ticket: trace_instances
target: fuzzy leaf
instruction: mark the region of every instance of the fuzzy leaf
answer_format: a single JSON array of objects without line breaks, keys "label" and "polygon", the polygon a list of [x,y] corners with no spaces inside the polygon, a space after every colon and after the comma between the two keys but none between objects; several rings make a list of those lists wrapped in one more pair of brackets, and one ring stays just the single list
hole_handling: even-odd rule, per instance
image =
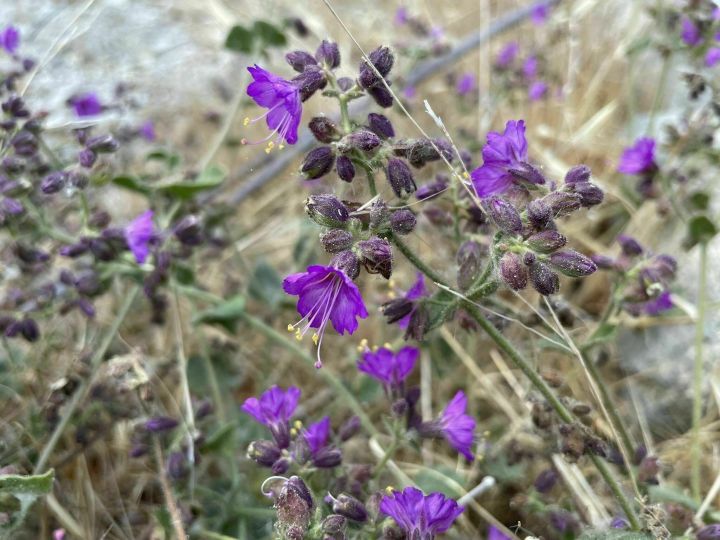
[{"label": "fuzzy leaf", "polygon": [[54,471],[52,469],[41,475],[26,476],[16,475],[12,475],[0,476],[0,493],[8,493],[14,496],[31,495],[36,497],[47,494],[51,491],[54,478]]},{"label": "fuzzy leaf", "polygon": [[122,175],[111,178],[112,183],[130,191],[132,191],[146,195],[150,194],[153,190],[145,184],[137,177],[129,175]]},{"label": "fuzzy leaf", "polygon": [[280,303],[284,296],[282,285],[282,279],[274,268],[264,261],[260,261],[256,266],[253,273],[253,278],[251,279],[248,292],[255,299],[262,301],[272,308],[274,308]]},{"label": "fuzzy leaf", "polygon": [[236,25],[231,28],[225,42],[225,48],[234,51],[248,54],[252,52],[255,38],[254,33],[240,25]]},{"label": "fuzzy leaf", "polygon": [[235,323],[245,311],[245,297],[241,295],[237,295],[224,302],[208,310],[201,312],[193,318],[193,324],[197,325],[202,323],[209,324],[218,324],[224,327],[231,333],[234,329]]},{"label": "fuzzy leaf", "polygon": [[691,218],[688,224],[688,236],[686,246],[691,247],[699,243],[706,242],[718,233],[716,225],[705,215],[698,215]]},{"label": "fuzzy leaf", "polygon": [[212,165],[201,172],[195,180],[181,180],[163,184],[158,184],[154,187],[176,197],[185,199],[189,198],[202,191],[215,188],[223,182],[226,176],[225,172],[222,168]]},{"label": "fuzzy leaf", "polygon": [[281,47],[287,45],[287,39],[280,29],[268,22],[260,20],[254,23],[253,32],[263,45],[263,46],[276,47]]}]

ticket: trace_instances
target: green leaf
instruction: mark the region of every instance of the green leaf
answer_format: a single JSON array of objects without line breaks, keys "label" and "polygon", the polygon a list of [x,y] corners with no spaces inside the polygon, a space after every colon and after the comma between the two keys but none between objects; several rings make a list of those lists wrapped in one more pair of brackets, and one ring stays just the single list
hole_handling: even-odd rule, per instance
[{"label": "green leaf", "polygon": [[161,149],[160,149],[149,152],[146,157],[147,161],[163,161],[170,170],[174,170],[180,164],[181,160],[180,156],[178,154]]},{"label": "green leaf", "polygon": [[688,238],[686,244],[690,247],[696,244],[709,241],[714,236],[717,234],[717,227],[706,215],[698,215],[691,218],[688,224]]},{"label": "green leaf", "polygon": [[235,430],[235,423],[229,423],[224,425],[208,436],[207,440],[202,444],[201,449],[202,453],[209,452],[219,452],[228,447],[232,440]]},{"label": "green leaf", "polygon": [[267,46],[272,47],[281,47],[287,45],[287,39],[281,30],[272,24],[266,21],[259,20],[254,23],[253,32],[263,45],[263,47]]},{"label": "green leaf", "polygon": [[710,200],[710,196],[704,192],[695,192],[689,196],[688,201],[693,208],[697,210],[704,211],[708,209]]},{"label": "green leaf", "polygon": [[255,267],[248,291],[253,298],[262,301],[272,308],[274,308],[280,303],[284,296],[282,285],[282,279],[275,269],[270,265],[264,261],[260,261]]},{"label": "green leaf", "polygon": [[200,313],[193,318],[193,324],[197,325],[202,323],[209,324],[218,324],[224,327],[230,332],[234,332],[235,323],[245,311],[245,297],[241,295],[237,295],[220,304],[215,307]]},{"label": "green leaf", "polygon": [[255,38],[254,33],[240,25],[236,25],[231,28],[225,42],[225,48],[237,52],[247,53],[248,54],[252,52]]},{"label": "green leaf", "polygon": [[111,182],[114,184],[124,188],[125,189],[146,195],[150,194],[152,190],[149,186],[143,183],[139,178],[129,175],[122,175],[111,178]]},{"label": "green leaf", "polygon": [[42,475],[27,476],[15,475],[10,475],[0,476],[0,493],[9,493],[15,496],[31,495],[36,497],[47,494],[51,491],[54,478],[54,470],[51,469]]},{"label": "green leaf", "polygon": [[223,182],[226,176],[225,170],[217,166],[211,165],[199,174],[195,180],[175,180],[161,184],[155,184],[155,188],[173,196],[184,199],[190,198],[199,192],[215,188]]}]

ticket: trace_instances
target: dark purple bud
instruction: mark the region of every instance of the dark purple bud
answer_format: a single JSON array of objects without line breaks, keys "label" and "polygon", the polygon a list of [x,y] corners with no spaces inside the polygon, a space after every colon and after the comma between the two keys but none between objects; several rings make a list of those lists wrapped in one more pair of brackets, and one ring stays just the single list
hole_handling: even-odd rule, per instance
[{"label": "dark purple bud", "polygon": [[2,200],[2,212],[11,215],[19,215],[24,213],[25,209],[21,202],[13,198],[7,197]]},{"label": "dark purple bud", "polygon": [[94,270],[88,270],[84,272],[76,279],[74,284],[78,293],[83,294],[81,295],[92,297],[101,292],[102,286],[99,276]]},{"label": "dark purple bud", "polygon": [[422,341],[429,327],[430,322],[428,310],[422,303],[419,303],[411,313],[410,319],[406,331],[404,338],[407,340],[412,338],[418,341]]},{"label": "dark purple bud", "polygon": [[500,260],[500,276],[505,284],[510,288],[514,290],[522,290],[527,286],[528,276],[528,270],[522,263],[520,258],[516,253],[510,252],[506,252]]},{"label": "dark purple bud", "polygon": [[577,165],[569,170],[566,174],[565,179],[565,184],[573,184],[584,183],[589,182],[591,174],[590,168],[586,165]]},{"label": "dark purple bud", "polygon": [[179,425],[179,423],[176,419],[169,417],[161,416],[148,419],[144,425],[145,430],[154,433],[158,433],[168,431],[173,429]]},{"label": "dark purple bud", "polygon": [[541,493],[547,493],[553,488],[556,483],[558,479],[558,473],[552,468],[543,471],[538,475],[534,483],[534,486],[537,491]]},{"label": "dark purple bud", "polygon": [[203,242],[204,238],[201,221],[199,217],[194,215],[186,215],[174,227],[174,234],[179,241],[184,245],[195,246],[199,245]]},{"label": "dark purple bud", "polygon": [[644,250],[640,243],[635,239],[629,236],[625,235],[619,235],[617,240],[621,247],[622,253],[628,257],[632,257],[637,256],[642,254]]},{"label": "dark purple bud", "polygon": [[402,197],[404,193],[411,194],[417,190],[416,185],[410,168],[404,160],[397,158],[390,158],[387,163],[387,166],[385,170],[387,179],[394,192],[398,197]]},{"label": "dark purple bud", "polygon": [[435,196],[443,192],[448,186],[449,180],[445,177],[438,174],[436,181],[422,186],[418,188],[415,195],[418,200],[425,200]]},{"label": "dark purple bud", "polygon": [[556,510],[550,512],[549,516],[550,518],[550,522],[555,529],[562,533],[571,533],[575,531],[579,531],[580,527],[578,520],[573,514],[564,510]]},{"label": "dark purple bud", "polygon": [[21,159],[14,156],[8,156],[3,159],[0,165],[5,172],[9,174],[16,174],[23,171],[24,167],[24,163]]},{"label": "dark purple bud", "polygon": [[319,116],[311,119],[308,125],[310,130],[318,141],[327,144],[337,139],[339,135],[336,125],[329,119],[323,116]]},{"label": "dark purple bud", "polygon": [[318,195],[313,195],[308,198],[306,202],[306,210],[311,219],[320,225],[332,228],[340,228],[349,218],[349,211],[341,201],[333,195],[329,194],[322,194]]},{"label": "dark purple bud", "polygon": [[323,533],[330,535],[335,539],[338,535],[343,534],[346,528],[347,524],[347,520],[344,516],[336,514],[330,514],[322,523],[322,529]]},{"label": "dark purple bud", "polygon": [[488,214],[502,231],[508,234],[514,235],[519,234],[522,230],[522,221],[520,215],[515,207],[511,203],[504,199],[497,197],[491,197],[485,203],[485,209]]},{"label": "dark purple bud", "polygon": [[547,203],[540,199],[536,199],[529,202],[526,209],[528,220],[533,227],[542,230],[551,222],[553,215],[551,207]]},{"label": "dark purple bud", "polygon": [[82,241],[78,243],[65,246],[62,246],[59,250],[60,255],[67,257],[74,258],[79,256],[87,252],[89,248],[89,243]]},{"label": "dark purple bud", "polygon": [[698,530],[696,534],[697,540],[720,540],[720,524],[713,524],[702,527]]},{"label": "dark purple bud", "polygon": [[23,99],[16,95],[14,95],[9,97],[6,101],[2,103],[2,110],[7,114],[13,117],[18,118],[23,118],[27,117],[31,114],[26,107]]},{"label": "dark purple bud", "polygon": [[391,122],[386,116],[376,113],[369,113],[367,119],[369,129],[383,139],[391,138],[395,136],[395,132]]},{"label": "dark purple bud", "polygon": [[317,179],[329,173],[333,166],[335,159],[333,151],[329,146],[321,146],[310,151],[305,158],[299,171],[309,179]]},{"label": "dark purple bud", "polygon": [[113,247],[109,241],[100,238],[96,238],[89,241],[89,248],[94,257],[98,260],[107,262],[113,260],[117,255],[117,251]]},{"label": "dark purple bud", "polygon": [[553,272],[547,264],[537,261],[529,267],[529,274],[530,280],[534,288],[541,294],[545,296],[557,293],[560,285],[558,275]]},{"label": "dark purple bud", "polygon": [[35,135],[39,135],[42,130],[42,126],[40,118],[32,118],[24,123],[23,129],[29,131]]},{"label": "dark purple bud", "polygon": [[85,173],[78,171],[71,171],[67,173],[67,179],[68,185],[81,190],[87,187],[89,183],[89,179]]},{"label": "dark purple bud", "polygon": [[284,422],[277,422],[279,423],[274,423],[269,427],[269,431],[270,431],[277,446],[281,449],[285,449],[289,447],[290,441],[290,434],[288,425]]},{"label": "dark purple bud", "polygon": [[353,497],[342,492],[333,502],[332,508],[334,512],[351,520],[362,523],[367,520],[368,515],[365,506],[360,501]]},{"label": "dark purple bud", "polygon": [[366,129],[358,129],[345,137],[341,142],[341,150],[346,151],[356,149],[366,152],[371,152],[381,145],[381,139],[374,133]]},{"label": "dark purple bud", "polygon": [[344,272],[349,278],[354,280],[359,276],[360,270],[360,260],[352,251],[348,250],[338,253],[332,260],[330,265]]},{"label": "dark purple bud", "polygon": [[610,524],[610,527],[614,529],[626,529],[630,526],[628,521],[621,517],[616,516],[612,520]]},{"label": "dark purple bud", "polygon": [[59,281],[65,285],[70,286],[74,286],[76,279],[74,275],[70,270],[66,269],[62,269],[59,274]]},{"label": "dark purple bud", "polygon": [[297,72],[302,73],[307,65],[316,65],[317,63],[314,57],[306,51],[296,50],[286,54],[285,58],[289,65]]},{"label": "dark purple bud", "polygon": [[550,264],[557,270],[569,277],[582,277],[590,275],[596,271],[597,267],[593,261],[588,257],[574,250],[565,250],[551,254],[549,260]]},{"label": "dark purple bud", "polygon": [[357,416],[351,416],[347,421],[343,423],[339,429],[338,434],[341,441],[347,441],[360,431],[361,425],[360,418]]},{"label": "dark purple bud", "polygon": [[545,184],[546,180],[542,173],[534,166],[526,162],[518,162],[515,167],[508,169],[508,172],[515,178],[534,184]]},{"label": "dark purple bud", "polygon": [[68,176],[66,172],[57,171],[49,174],[42,181],[40,187],[41,191],[46,194],[53,194],[58,192],[63,189],[67,181]]},{"label": "dark purple bud", "polygon": [[354,179],[355,175],[355,168],[350,158],[346,156],[339,156],[336,161],[336,171],[340,179],[346,182],[350,182]]},{"label": "dark purple bud", "polygon": [[597,186],[589,182],[585,182],[572,185],[573,192],[578,195],[582,206],[588,208],[600,204],[604,198],[604,192]]},{"label": "dark purple bud", "polygon": [[129,452],[129,458],[138,458],[143,456],[147,454],[149,449],[147,445],[143,443],[137,443],[132,446]]},{"label": "dark purple bud", "polygon": [[392,262],[393,258],[392,249],[388,241],[377,237],[373,237],[364,241],[358,242],[356,246],[360,254],[361,262],[369,273],[373,274],[378,273],[387,279],[391,278],[392,270]]},{"label": "dark purple bud", "polygon": [[22,130],[12,138],[11,143],[16,154],[20,156],[32,156],[38,151],[38,143],[36,138],[30,131]]},{"label": "dark purple bud", "polygon": [[646,458],[648,454],[647,448],[643,443],[635,449],[632,460],[633,464],[637,466]]},{"label": "dark purple bud", "polygon": [[18,243],[14,245],[13,251],[20,261],[27,264],[32,265],[48,261],[50,257],[46,252],[23,243]]},{"label": "dark purple bud", "polygon": [[479,243],[472,240],[468,240],[463,243],[458,250],[456,257],[458,267],[457,278],[458,286],[462,292],[470,287],[477,277],[480,269],[483,256],[483,250]]},{"label": "dark purple bud", "polygon": [[383,200],[378,199],[370,205],[369,220],[370,227],[376,229],[380,227],[388,220],[390,213],[388,206]]},{"label": "dark purple bud", "polygon": [[320,238],[322,244],[327,253],[338,253],[350,249],[354,242],[354,237],[350,232],[340,229],[333,229],[322,234]]},{"label": "dark purple bud", "polygon": [[309,64],[301,74],[292,79],[292,82],[299,88],[301,99],[303,102],[310,98],[315,92],[325,87],[327,83],[326,77],[321,68]]},{"label": "dark purple bud", "polygon": [[267,440],[257,440],[251,442],[247,450],[247,457],[250,459],[263,466],[270,467],[281,457],[281,451],[273,441]]},{"label": "dark purple bud", "polygon": [[615,269],[615,261],[613,258],[600,254],[595,254],[590,257],[595,264],[598,268],[608,270]]},{"label": "dark purple bud", "polygon": [[424,138],[420,139],[406,140],[397,143],[393,146],[393,150],[396,155],[406,158],[414,168],[421,168],[429,162],[440,160],[443,155],[450,162],[453,158],[453,151],[448,142],[442,139],[429,139]]},{"label": "dark purple bud", "polygon": [[376,86],[368,90],[369,95],[373,98],[377,105],[383,108],[388,108],[392,106],[394,101],[393,95],[383,86]]},{"label": "dark purple bud", "polygon": [[342,463],[342,453],[337,447],[326,446],[317,451],[312,457],[312,462],[315,467],[322,468],[332,468],[336,467]]},{"label": "dark purple bud", "polygon": [[290,460],[287,458],[280,458],[272,464],[271,469],[272,473],[276,475],[281,475],[285,473],[289,470],[290,464]]},{"label": "dark purple bud", "polygon": [[88,226],[97,229],[104,229],[109,225],[111,221],[111,217],[109,213],[105,211],[99,211],[93,213],[89,218],[88,222]]},{"label": "dark purple bud", "polygon": [[394,62],[394,57],[389,48],[385,47],[379,47],[370,53],[368,58],[375,69],[374,71],[364,59],[360,65],[360,75],[358,80],[363,87],[368,89],[381,84],[381,77],[385,77],[389,74]]},{"label": "dark purple bud", "polygon": [[580,196],[576,194],[562,191],[555,191],[550,193],[541,199],[544,202],[550,207],[552,216],[556,217],[561,216],[568,215],[581,208],[582,205]]},{"label": "dark purple bud", "polygon": [[303,480],[297,476],[291,476],[285,484],[284,483],[283,489],[296,494],[304,502],[307,507],[308,511],[312,509],[314,505],[314,503],[310,492]]},{"label": "dark purple bud", "polygon": [[400,235],[406,235],[413,231],[417,222],[417,219],[414,213],[408,209],[400,209],[391,214],[390,220],[390,224],[393,232]]},{"label": "dark purple bud", "polygon": [[177,451],[171,453],[168,457],[166,466],[169,478],[176,481],[182,479],[188,472],[186,464],[186,460],[185,455],[181,452]]},{"label": "dark purple bud", "polygon": [[78,153],[78,161],[81,166],[85,168],[91,168],[95,163],[97,159],[96,153],[89,149],[85,148]]},{"label": "dark purple bud", "polygon": [[34,319],[30,318],[26,318],[19,322],[19,331],[25,340],[32,343],[38,340],[40,336],[40,331],[39,327],[37,323]]},{"label": "dark purple bud", "polygon": [[450,227],[454,222],[454,217],[452,213],[437,206],[431,206],[424,209],[423,213],[428,220],[434,225],[438,227]]},{"label": "dark purple bud", "polygon": [[96,311],[92,303],[88,299],[84,298],[80,298],[75,302],[78,308],[87,318],[92,319],[96,316]]},{"label": "dark purple bud", "polygon": [[195,413],[195,420],[201,420],[209,416],[214,413],[214,407],[212,402],[208,399],[204,399],[198,403]]},{"label": "dark purple bud", "polygon": [[558,232],[553,230],[545,230],[530,236],[525,242],[534,251],[540,253],[550,253],[564,246],[567,241],[566,237]]},{"label": "dark purple bud", "polygon": [[119,144],[113,136],[108,134],[92,137],[86,141],[86,147],[96,153],[112,153],[118,150]]},{"label": "dark purple bud", "polygon": [[316,49],[315,58],[319,64],[324,64],[327,68],[332,69],[337,68],[340,64],[341,58],[338,44],[327,40],[323,40],[317,50]]},{"label": "dark purple bud", "polygon": [[403,297],[402,297],[383,304],[382,308],[383,314],[386,318],[388,323],[391,324],[401,319],[410,314],[414,306],[413,302]]}]

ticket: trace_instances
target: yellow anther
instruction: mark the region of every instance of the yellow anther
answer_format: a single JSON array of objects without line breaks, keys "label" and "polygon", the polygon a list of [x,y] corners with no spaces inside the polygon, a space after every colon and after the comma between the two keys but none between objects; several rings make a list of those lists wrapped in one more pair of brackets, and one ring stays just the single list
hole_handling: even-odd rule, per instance
[{"label": "yellow anther", "polygon": [[284,144],[280,144],[278,147],[279,150],[282,150],[285,146]]},{"label": "yellow anther", "polygon": [[250,119],[249,117],[245,117],[243,121],[243,125],[246,126],[250,123]]},{"label": "yellow anther", "polygon": [[389,495],[393,493],[393,491],[395,491],[393,486],[388,485],[385,489],[385,492]]},{"label": "yellow anther", "polygon": [[268,154],[270,153],[272,149],[270,148],[265,148],[265,153]]},{"label": "yellow anther", "polygon": [[465,171],[463,172],[463,176],[465,179],[469,178],[469,175],[467,171]]},{"label": "yellow anther", "polygon": [[268,142],[268,148],[273,148],[275,145],[276,144],[272,141]]},{"label": "yellow anther", "polygon": [[295,336],[296,340],[301,341],[303,336],[299,329],[297,330],[296,331]]},{"label": "yellow anther", "polygon": [[296,436],[298,432],[295,428],[291,428],[290,430],[290,434],[293,438],[294,437]]},{"label": "yellow anther", "polygon": [[295,429],[300,430],[302,427],[303,426],[302,421],[298,420],[297,419],[294,423],[294,425]]},{"label": "yellow anther", "polygon": [[490,436],[491,432],[488,430],[487,430],[483,432],[483,437],[487,437],[486,438]]},{"label": "yellow anther", "polygon": [[391,344],[387,342],[386,341],[383,345],[383,347],[387,349],[391,349]]},{"label": "yellow anther", "polygon": [[360,341],[360,345],[363,347],[366,347],[368,343],[368,340],[365,338],[364,338]]},{"label": "yellow anther", "polygon": [[391,288],[391,289],[395,287],[395,281],[393,279],[389,279],[387,283],[389,288]]},{"label": "yellow anther", "polygon": [[391,299],[393,299],[397,296],[395,292],[391,291],[388,293],[388,297]]},{"label": "yellow anther", "polygon": [[375,344],[372,348],[372,351],[375,352],[380,348],[376,345]]},{"label": "yellow anther", "polygon": [[313,344],[314,343],[317,347],[319,340],[319,335],[316,333],[314,333],[312,337]]},{"label": "yellow anther", "polygon": [[293,325],[292,324],[288,324],[287,327],[287,331],[289,332],[293,332],[295,329]]}]

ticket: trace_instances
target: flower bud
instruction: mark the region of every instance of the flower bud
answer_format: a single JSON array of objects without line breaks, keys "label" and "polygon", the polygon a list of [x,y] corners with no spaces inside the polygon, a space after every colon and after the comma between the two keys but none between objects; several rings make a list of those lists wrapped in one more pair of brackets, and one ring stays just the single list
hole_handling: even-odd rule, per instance
[{"label": "flower bud", "polygon": [[347,135],[341,142],[341,147],[344,152],[350,149],[357,149],[366,152],[371,152],[377,148],[381,143],[381,139],[374,132],[364,129],[359,129]]},{"label": "flower bud", "polygon": [[317,63],[315,58],[309,52],[299,50],[286,53],[285,58],[289,65],[297,72],[302,73],[307,65],[316,65]]},{"label": "flower bud", "polygon": [[414,213],[408,209],[399,209],[390,215],[390,224],[393,232],[400,235],[406,235],[413,231],[417,222],[417,219]]},{"label": "flower bud", "polygon": [[394,146],[394,150],[395,154],[406,158],[414,168],[421,168],[429,162],[436,161],[441,159],[441,153],[450,162],[453,158],[453,151],[451,145],[443,139],[430,139],[424,138],[420,139],[401,141]]},{"label": "flower bud", "polygon": [[[312,496],[304,481],[299,476],[291,476],[284,484],[279,497],[277,505],[282,504],[283,494],[291,496],[302,503],[309,515],[310,510],[312,510],[314,503]],[[284,502],[289,502],[286,497]]]},{"label": "flower bud", "polygon": [[377,237],[373,237],[368,240],[362,241],[357,243],[357,247],[360,253],[362,263],[368,272],[372,274],[379,273],[388,280],[392,273],[392,259],[393,259],[391,246],[387,240]]},{"label": "flower bud", "polygon": [[362,523],[367,520],[368,515],[365,506],[360,501],[353,497],[342,492],[337,498],[333,500],[332,508],[334,512],[351,520]]},{"label": "flower bud", "polygon": [[541,493],[547,493],[553,488],[556,483],[558,479],[558,474],[552,467],[541,472],[537,477],[534,483],[534,486],[537,491]]},{"label": "flower bud", "polygon": [[519,234],[522,230],[522,221],[520,215],[515,207],[511,203],[504,199],[497,197],[492,197],[485,202],[485,208],[488,214],[502,231],[508,234],[514,235]]},{"label": "flower bud", "polygon": [[380,77],[385,77],[389,74],[394,62],[394,57],[389,48],[381,46],[370,53],[368,58],[375,68],[374,71],[364,59],[360,65],[360,69],[359,82],[362,87],[368,89],[382,84]]},{"label": "flower bud", "polygon": [[410,314],[414,306],[413,302],[403,297],[389,301],[382,306],[383,314],[386,318],[389,325],[401,319]]},{"label": "flower bud", "polygon": [[383,86],[376,86],[368,90],[369,94],[380,107],[384,108],[388,108],[392,106],[394,101],[393,95]]},{"label": "flower bud", "polygon": [[434,182],[424,185],[418,188],[415,195],[418,200],[425,200],[433,197],[443,192],[448,186],[448,178],[439,174]]},{"label": "flower bud", "polygon": [[332,260],[330,265],[344,272],[350,279],[354,280],[359,276],[360,270],[360,260],[352,251],[348,250],[338,253]]},{"label": "flower bud", "polygon": [[430,320],[428,310],[422,303],[418,303],[414,310],[411,313],[410,319],[408,324],[404,338],[407,340],[411,338],[422,342],[430,324]]},{"label": "flower bud", "polygon": [[337,447],[326,446],[317,451],[312,457],[312,462],[315,467],[322,468],[334,468],[341,464],[342,460],[342,453]]},{"label": "flower bud", "polygon": [[273,441],[267,440],[257,440],[251,442],[247,450],[247,457],[250,459],[263,466],[270,467],[281,457],[281,451]]},{"label": "flower bud", "polygon": [[408,404],[405,398],[401,398],[394,401],[391,405],[391,412],[393,416],[397,418],[401,418],[405,417],[408,411]]},{"label": "flower bud", "polygon": [[274,475],[281,475],[287,472],[290,466],[290,460],[287,458],[280,458],[275,461],[271,466],[271,470]]},{"label": "flower bud", "polygon": [[350,232],[340,229],[333,229],[326,232],[321,235],[320,240],[326,252],[331,253],[338,253],[349,249],[353,246],[354,238]]},{"label": "flower bud", "polygon": [[32,343],[38,340],[40,336],[40,330],[36,321],[31,318],[27,317],[14,323],[15,329],[11,332],[12,325],[7,329],[5,335],[11,338],[10,334],[16,335],[19,333],[28,342]]},{"label": "flower bud", "polygon": [[565,177],[565,184],[573,184],[584,183],[589,182],[591,174],[590,168],[586,165],[577,165],[568,171]]},{"label": "flower bud", "polygon": [[327,534],[334,535],[340,534],[344,532],[347,524],[347,520],[344,516],[337,514],[330,514],[322,523],[322,529],[323,533]]},{"label": "flower bud", "polygon": [[187,473],[186,458],[182,452],[177,451],[171,453],[168,457],[166,465],[167,473],[170,479],[175,480],[181,480]]},{"label": "flower bud", "polygon": [[81,242],[74,244],[63,246],[59,249],[59,255],[72,258],[78,257],[83,254],[87,252],[89,245],[86,241],[81,241]]},{"label": "flower bud", "polygon": [[545,296],[557,293],[559,289],[559,277],[551,270],[549,266],[542,262],[537,261],[529,267],[529,274],[530,280],[534,288],[541,294]]},{"label": "flower bud", "polygon": [[696,534],[697,540],[720,540],[720,524],[713,524],[702,527],[698,530]]},{"label": "flower bud", "polygon": [[404,193],[411,194],[417,190],[416,185],[411,171],[408,165],[402,159],[396,158],[390,158],[387,163],[387,166],[385,170],[387,179],[390,185],[397,196],[402,197]]},{"label": "flower bud", "polygon": [[78,153],[78,161],[81,166],[85,168],[91,168],[95,163],[97,159],[96,153],[89,149],[85,148]]},{"label": "flower bud", "polygon": [[470,287],[477,277],[480,269],[483,251],[479,243],[469,240],[461,245],[457,253],[456,259],[458,266],[457,278],[458,286],[461,291],[465,291]]},{"label": "flower bud", "polygon": [[551,253],[564,246],[567,241],[566,237],[558,232],[553,230],[545,230],[532,235],[524,242],[534,251],[542,254]]},{"label": "flower bud", "polygon": [[356,171],[354,166],[350,158],[346,156],[338,156],[336,163],[336,171],[340,179],[346,182],[350,182],[354,179]]},{"label": "flower bud", "polygon": [[642,254],[644,250],[640,243],[635,239],[627,235],[622,234],[618,236],[617,240],[620,245],[623,254],[629,257],[634,257]]},{"label": "flower bud", "polygon": [[339,429],[338,434],[341,441],[347,441],[360,431],[361,425],[360,418],[354,415],[349,418],[345,423],[343,423]]},{"label": "flower bud", "polygon": [[0,214],[19,215],[23,213],[25,209],[21,202],[11,197],[7,197],[2,200],[2,208]]},{"label": "flower bud", "polygon": [[31,114],[26,107],[24,101],[21,97],[16,95],[12,95],[5,101],[1,104],[2,111],[13,117],[18,118],[23,118],[27,117]]},{"label": "flower bud", "polygon": [[395,132],[391,122],[386,116],[375,113],[369,113],[367,119],[369,129],[383,139],[391,138],[395,136]]},{"label": "flower bud", "polygon": [[145,430],[154,433],[159,433],[171,430],[178,426],[179,422],[174,418],[163,416],[148,419],[144,425]]},{"label": "flower bud", "polygon": [[60,171],[49,173],[42,181],[40,187],[41,191],[46,194],[53,194],[59,192],[65,186],[67,179],[67,173]]},{"label": "flower bud", "polygon": [[556,217],[561,216],[568,215],[582,207],[580,195],[562,191],[555,191],[550,193],[541,199],[544,202],[550,207],[552,215]]},{"label": "flower bud", "polygon": [[36,138],[29,130],[21,130],[10,141],[16,155],[27,157],[32,156],[38,151],[38,143]]},{"label": "flower bud", "polygon": [[550,256],[550,264],[557,270],[569,277],[581,277],[590,275],[596,271],[597,267],[593,261],[588,257],[574,250],[566,250],[553,253]]},{"label": "flower bud", "polygon": [[614,529],[625,529],[629,528],[629,522],[623,518],[618,516],[616,516],[611,520],[610,527]]},{"label": "flower bud", "polygon": [[616,269],[615,261],[613,258],[600,254],[595,254],[590,257],[597,267],[601,269],[607,270]]},{"label": "flower bud", "polygon": [[87,140],[86,144],[86,148],[93,151],[98,154],[103,153],[112,153],[118,150],[119,144],[115,138],[109,134],[102,135],[93,137]]},{"label": "flower bud", "polygon": [[588,208],[600,204],[604,198],[604,193],[601,188],[588,182],[572,184],[573,192],[580,197],[581,206]]},{"label": "flower bud", "polygon": [[390,213],[388,206],[383,200],[378,199],[370,205],[369,218],[369,223],[371,228],[376,229],[380,227],[388,220]]},{"label": "flower bud", "polygon": [[509,169],[508,171],[513,177],[534,184],[545,184],[546,180],[542,173],[534,166],[526,162],[518,162],[515,167]]},{"label": "flower bud", "polygon": [[302,73],[292,79],[292,82],[299,88],[301,100],[303,102],[310,98],[315,92],[325,87],[327,83],[327,80],[321,68],[316,66],[308,65]]},{"label": "flower bud", "polygon": [[335,140],[338,136],[337,126],[329,119],[323,116],[318,116],[311,119],[308,126],[315,138],[320,142],[327,144]]},{"label": "flower bud", "polygon": [[175,226],[173,231],[176,237],[183,245],[194,246],[200,245],[203,241],[203,233],[201,221],[196,215],[187,215],[180,220]]},{"label": "flower bud", "polygon": [[549,205],[541,199],[537,199],[529,202],[526,209],[528,220],[533,227],[542,230],[552,221],[552,211]]},{"label": "flower bud", "polygon": [[506,252],[500,260],[500,275],[504,283],[510,288],[514,290],[522,290],[527,286],[528,276],[528,270],[522,263],[520,258],[516,253],[510,252]]},{"label": "flower bud", "polygon": [[23,171],[25,165],[23,160],[15,156],[8,156],[2,159],[0,166],[3,171],[9,174],[16,174]]},{"label": "flower bud", "polygon": [[306,156],[301,166],[300,172],[310,179],[317,179],[327,174],[332,168],[335,159],[333,151],[329,146],[321,146],[310,151]]},{"label": "flower bud", "polygon": [[326,68],[333,69],[339,67],[341,59],[338,44],[327,40],[323,40],[315,53],[315,58],[317,62],[326,66]]},{"label": "flower bud", "polygon": [[349,211],[342,202],[333,195],[329,194],[323,194],[319,195],[313,195],[308,198],[306,202],[306,210],[310,218],[320,225],[332,228],[340,228],[349,218]]}]

